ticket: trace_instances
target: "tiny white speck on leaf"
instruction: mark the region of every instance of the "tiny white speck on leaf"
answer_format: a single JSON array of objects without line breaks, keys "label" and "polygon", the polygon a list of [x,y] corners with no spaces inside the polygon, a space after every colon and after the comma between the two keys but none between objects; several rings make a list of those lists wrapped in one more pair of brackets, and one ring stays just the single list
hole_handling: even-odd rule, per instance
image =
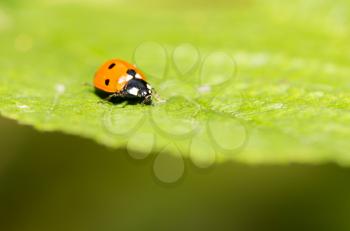
[{"label": "tiny white speck on leaf", "polygon": [[316,92],[311,92],[310,95],[311,97],[318,98],[322,98],[324,96],[324,92],[322,91],[314,91]]},{"label": "tiny white speck on leaf", "polygon": [[17,108],[22,109],[27,109],[30,107],[27,105],[17,105]]},{"label": "tiny white speck on leaf", "polygon": [[207,85],[203,85],[198,88],[198,92],[202,94],[209,93],[211,90],[211,86]]},{"label": "tiny white speck on leaf", "polygon": [[65,88],[66,89],[64,84],[57,84],[55,87],[56,92],[59,94],[63,94],[65,92]]},{"label": "tiny white speck on leaf", "polygon": [[276,103],[274,104],[269,105],[268,104],[267,109],[272,110],[278,110],[284,108],[284,104],[282,103]]}]

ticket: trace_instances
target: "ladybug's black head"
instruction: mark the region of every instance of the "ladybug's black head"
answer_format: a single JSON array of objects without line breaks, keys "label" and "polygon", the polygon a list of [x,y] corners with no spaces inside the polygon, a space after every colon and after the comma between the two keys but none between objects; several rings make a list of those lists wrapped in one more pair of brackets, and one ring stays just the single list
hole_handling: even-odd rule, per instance
[{"label": "ladybug's black head", "polygon": [[147,104],[151,103],[152,89],[150,85],[145,81],[141,79],[138,79],[134,78],[130,80],[129,80],[125,86],[123,90],[126,96],[127,97],[132,99],[133,98],[140,98],[143,102],[143,103]]}]

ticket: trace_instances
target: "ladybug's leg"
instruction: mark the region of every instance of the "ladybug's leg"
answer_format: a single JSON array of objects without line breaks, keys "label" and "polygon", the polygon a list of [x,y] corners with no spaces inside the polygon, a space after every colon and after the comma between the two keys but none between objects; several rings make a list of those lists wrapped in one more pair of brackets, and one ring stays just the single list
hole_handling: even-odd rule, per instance
[{"label": "ladybug's leg", "polygon": [[114,94],[112,94],[110,95],[103,100],[108,101],[109,101],[113,98],[117,96]]},{"label": "ladybug's leg", "polygon": [[153,105],[152,104],[151,96],[150,95],[146,97],[141,101],[141,104],[149,105]]},{"label": "ladybug's leg", "polygon": [[99,103],[107,103],[111,101],[114,97],[121,97],[125,95],[121,93],[114,93],[112,94],[111,94],[107,97],[99,101]]},{"label": "ladybug's leg", "polygon": [[114,93],[110,95],[106,98],[105,99],[105,100],[110,101],[112,98],[117,97],[121,97],[125,94],[121,93]]}]

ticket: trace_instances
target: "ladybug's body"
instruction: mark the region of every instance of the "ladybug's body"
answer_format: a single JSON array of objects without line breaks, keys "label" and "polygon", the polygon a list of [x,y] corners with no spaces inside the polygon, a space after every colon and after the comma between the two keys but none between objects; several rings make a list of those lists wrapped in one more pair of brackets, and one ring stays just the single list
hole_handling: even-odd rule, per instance
[{"label": "ladybug's body", "polygon": [[94,84],[95,88],[108,94],[110,99],[113,97],[119,97],[127,99],[139,99],[143,103],[150,104],[152,99],[152,87],[146,82],[144,74],[138,69],[133,65],[121,60],[114,59],[105,63],[97,72],[94,79]]}]

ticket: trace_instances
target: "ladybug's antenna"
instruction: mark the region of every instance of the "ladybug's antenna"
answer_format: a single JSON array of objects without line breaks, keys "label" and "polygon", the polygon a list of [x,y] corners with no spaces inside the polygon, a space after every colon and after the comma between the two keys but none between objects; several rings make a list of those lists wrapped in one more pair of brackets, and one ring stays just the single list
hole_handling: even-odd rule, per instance
[{"label": "ladybug's antenna", "polygon": [[152,95],[159,104],[167,102],[166,101],[166,100],[161,98],[159,94],[158,94],[154,88],[152,88]]}]

